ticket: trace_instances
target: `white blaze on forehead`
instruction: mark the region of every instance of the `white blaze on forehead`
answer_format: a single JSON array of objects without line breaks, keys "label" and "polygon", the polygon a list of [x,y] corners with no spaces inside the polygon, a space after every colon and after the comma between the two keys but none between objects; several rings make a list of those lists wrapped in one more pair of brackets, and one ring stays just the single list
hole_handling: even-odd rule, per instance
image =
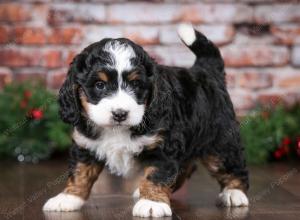
[{"label": "white blaze on forehead", "polygon": [[126,44],[121,44],[120,42],[116,41],[111,41],[105,44],[104,51],[107,51],[111,55],[113,56],[113,60],[114,62],[112,68],[116,69],[120,77],[123,71],[128,70],[130,70],[132,67],[131,63],[131,59],[135,57],[135,53],[133,49],[130,45]]}]

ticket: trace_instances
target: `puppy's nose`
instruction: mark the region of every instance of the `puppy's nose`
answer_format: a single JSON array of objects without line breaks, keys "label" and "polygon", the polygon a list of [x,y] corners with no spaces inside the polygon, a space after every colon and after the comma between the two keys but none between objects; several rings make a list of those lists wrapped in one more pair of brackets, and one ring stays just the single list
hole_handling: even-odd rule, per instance
[{"label": "puppy's nose", "polygon": [[118,122],[121,122],[126,120],[128,115],[128,111],[126,111],[122,109],[118,109],[114,111],[112,111],[113,119]]}]

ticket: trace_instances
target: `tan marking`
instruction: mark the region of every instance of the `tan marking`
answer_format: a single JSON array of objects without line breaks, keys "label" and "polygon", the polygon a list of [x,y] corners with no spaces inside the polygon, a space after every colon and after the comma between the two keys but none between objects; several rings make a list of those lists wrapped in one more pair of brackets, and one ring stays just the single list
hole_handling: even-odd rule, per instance
[{"label": "tan marking", "polygon": [[128,81],[131,81],[140,79],[140,76],[137,71],[133,71],[135,72],[131,72],[127,77]]},{"label": "tan marking", "polygon": [[202,163],[206,166],[211,175],[216,178],[220,185],[222,190],[225,188],[228,189],[239,189],[245,192],[247,191],[246,188],[246,187],[241,180],[240,180],[236,177],[232,175],[227,173],[218,157],[214,156],[206,156],[208,157],[202,159]]},{"label": "tan marking", "polygon": [[237,177],[227,174],[225,175],[219,175],[219,177],[217,177],[221,180],[222,184],[220,185],[224,187],[222,188],[231,189],[239,189],[245,192],[245,194],[247,190],[245,185],[243,184],[241,180],[240,181]]},{"label": "tan marking", "polygon": [[99,72],[98,75],[100,80],[105,81],[103,82],[108,82],[108,77],[106,73],[104,72]]},{"label": "tan marking", "polygon": [[146,146],[148,150],[151,150],[156,148],[156,146],[157,148],[159,144],[163,142],[163,138],[159,135],[158,135],[154,138],[156,138],[155,142],[151,144]]},{"label": "tan marking", "polygon": [[86,113],[88,110],[88,104],[87,97],[84,92],[83,89],[80,88],[79,91],[79,96],[81,103],[82,106]]},{"label": "tan marking", "polygon": [[139,186],[140,194],[140,198],[142,198],[154,201],[160,202],[164,202],[168,204],[170,204],[170,200],[171,190],[169,187],[161,185],[157,185],[146,178],[154,172],[155,172],[156,168],[154,167],[149,167],[145,169],[145,173],[144,177],[140,182]]},{"label": "tan marking", "polygon": [[174,192],[181,188],[181,186],[185,183],[186,179],[190,178],[192,174],[196,169],[196,164],[195,166],[194,162],[189,162],[182,168],[178,176],[177,176],[175,184],[170,188],[172,188],[172,192]]},{"label": "tan marking", "polygon": [[96,181],[99,175],[103,168],[103,164],[90,164],[90,165],[82,163],[77,163],[73,176],[69,177],[68,179],[66,188],[64,190],[65,193],[72,194],[80,197],[86,200],[87,199],[89,195],[94,182]]},{"label": "tan marking", "polygon": [[217,157],[213,156],[208,156],[202,160],[202,163],[206,166],[209,171],[209,172],[213,173],[218,172],[221,167],[221,163],[220,161]]}]

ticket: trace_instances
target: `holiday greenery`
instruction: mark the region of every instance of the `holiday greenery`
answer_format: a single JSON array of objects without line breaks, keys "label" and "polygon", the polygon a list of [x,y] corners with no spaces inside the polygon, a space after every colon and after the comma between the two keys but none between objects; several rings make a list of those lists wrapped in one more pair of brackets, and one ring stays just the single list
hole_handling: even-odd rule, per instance
[{"label": "holiday greenery", "polygon": [[262,107],[254,113],[244,118],[241,122],[241,132],[242,140],[244,145],[248,163],[253,164],[258,164],[265,163],[272,160],[286,160],[295,157],[300,159],[300,105],[296,105],[288,108],[282,106],[278,106],[268,110],[266,110]]},{"label": "holiday greenery", "polygon": [[36,162],[42,159],[50,158],[51,152],[65,150],[70,144],[70,128],[59,119],[58,114],[58,110],[57,97],[52,93],[45,89],[43,85],[37,83],[35,84],[27,82],[19,84],[11,84],[5,87],[0,93],[0,107],[1,111],[0,122],[0,157],[4,158],[5,157],[16,158],[20,161]]}]

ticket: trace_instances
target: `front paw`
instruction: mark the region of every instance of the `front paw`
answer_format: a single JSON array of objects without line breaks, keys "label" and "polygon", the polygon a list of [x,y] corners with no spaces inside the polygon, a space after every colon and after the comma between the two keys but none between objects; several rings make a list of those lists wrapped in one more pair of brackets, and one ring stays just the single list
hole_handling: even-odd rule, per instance
[{"label": "front paw", "polygon": [[77,196],[69,194],[63,193],[61,193],[56,196],[48,200],[43,207],[43,210],[46,211],[73,211],[81,209],[81,208],[84,204],[85,201],[81,198]]},{"label": "front paw", "polygon": [[248,206],[249,204],[248,198],[247,197],[244,192],[238,189],[224,189],[223,192],[220,193],[219,196],[217,203],[219,205],[229,207]]},{"label": "front paw", "polygon": [[146,199],[140,199],[135,205],[133,209],[133,216],[142,217],[157,217],[172,216],[172,212],[170,206],[166,203],[162,202],[158,202]]}]

